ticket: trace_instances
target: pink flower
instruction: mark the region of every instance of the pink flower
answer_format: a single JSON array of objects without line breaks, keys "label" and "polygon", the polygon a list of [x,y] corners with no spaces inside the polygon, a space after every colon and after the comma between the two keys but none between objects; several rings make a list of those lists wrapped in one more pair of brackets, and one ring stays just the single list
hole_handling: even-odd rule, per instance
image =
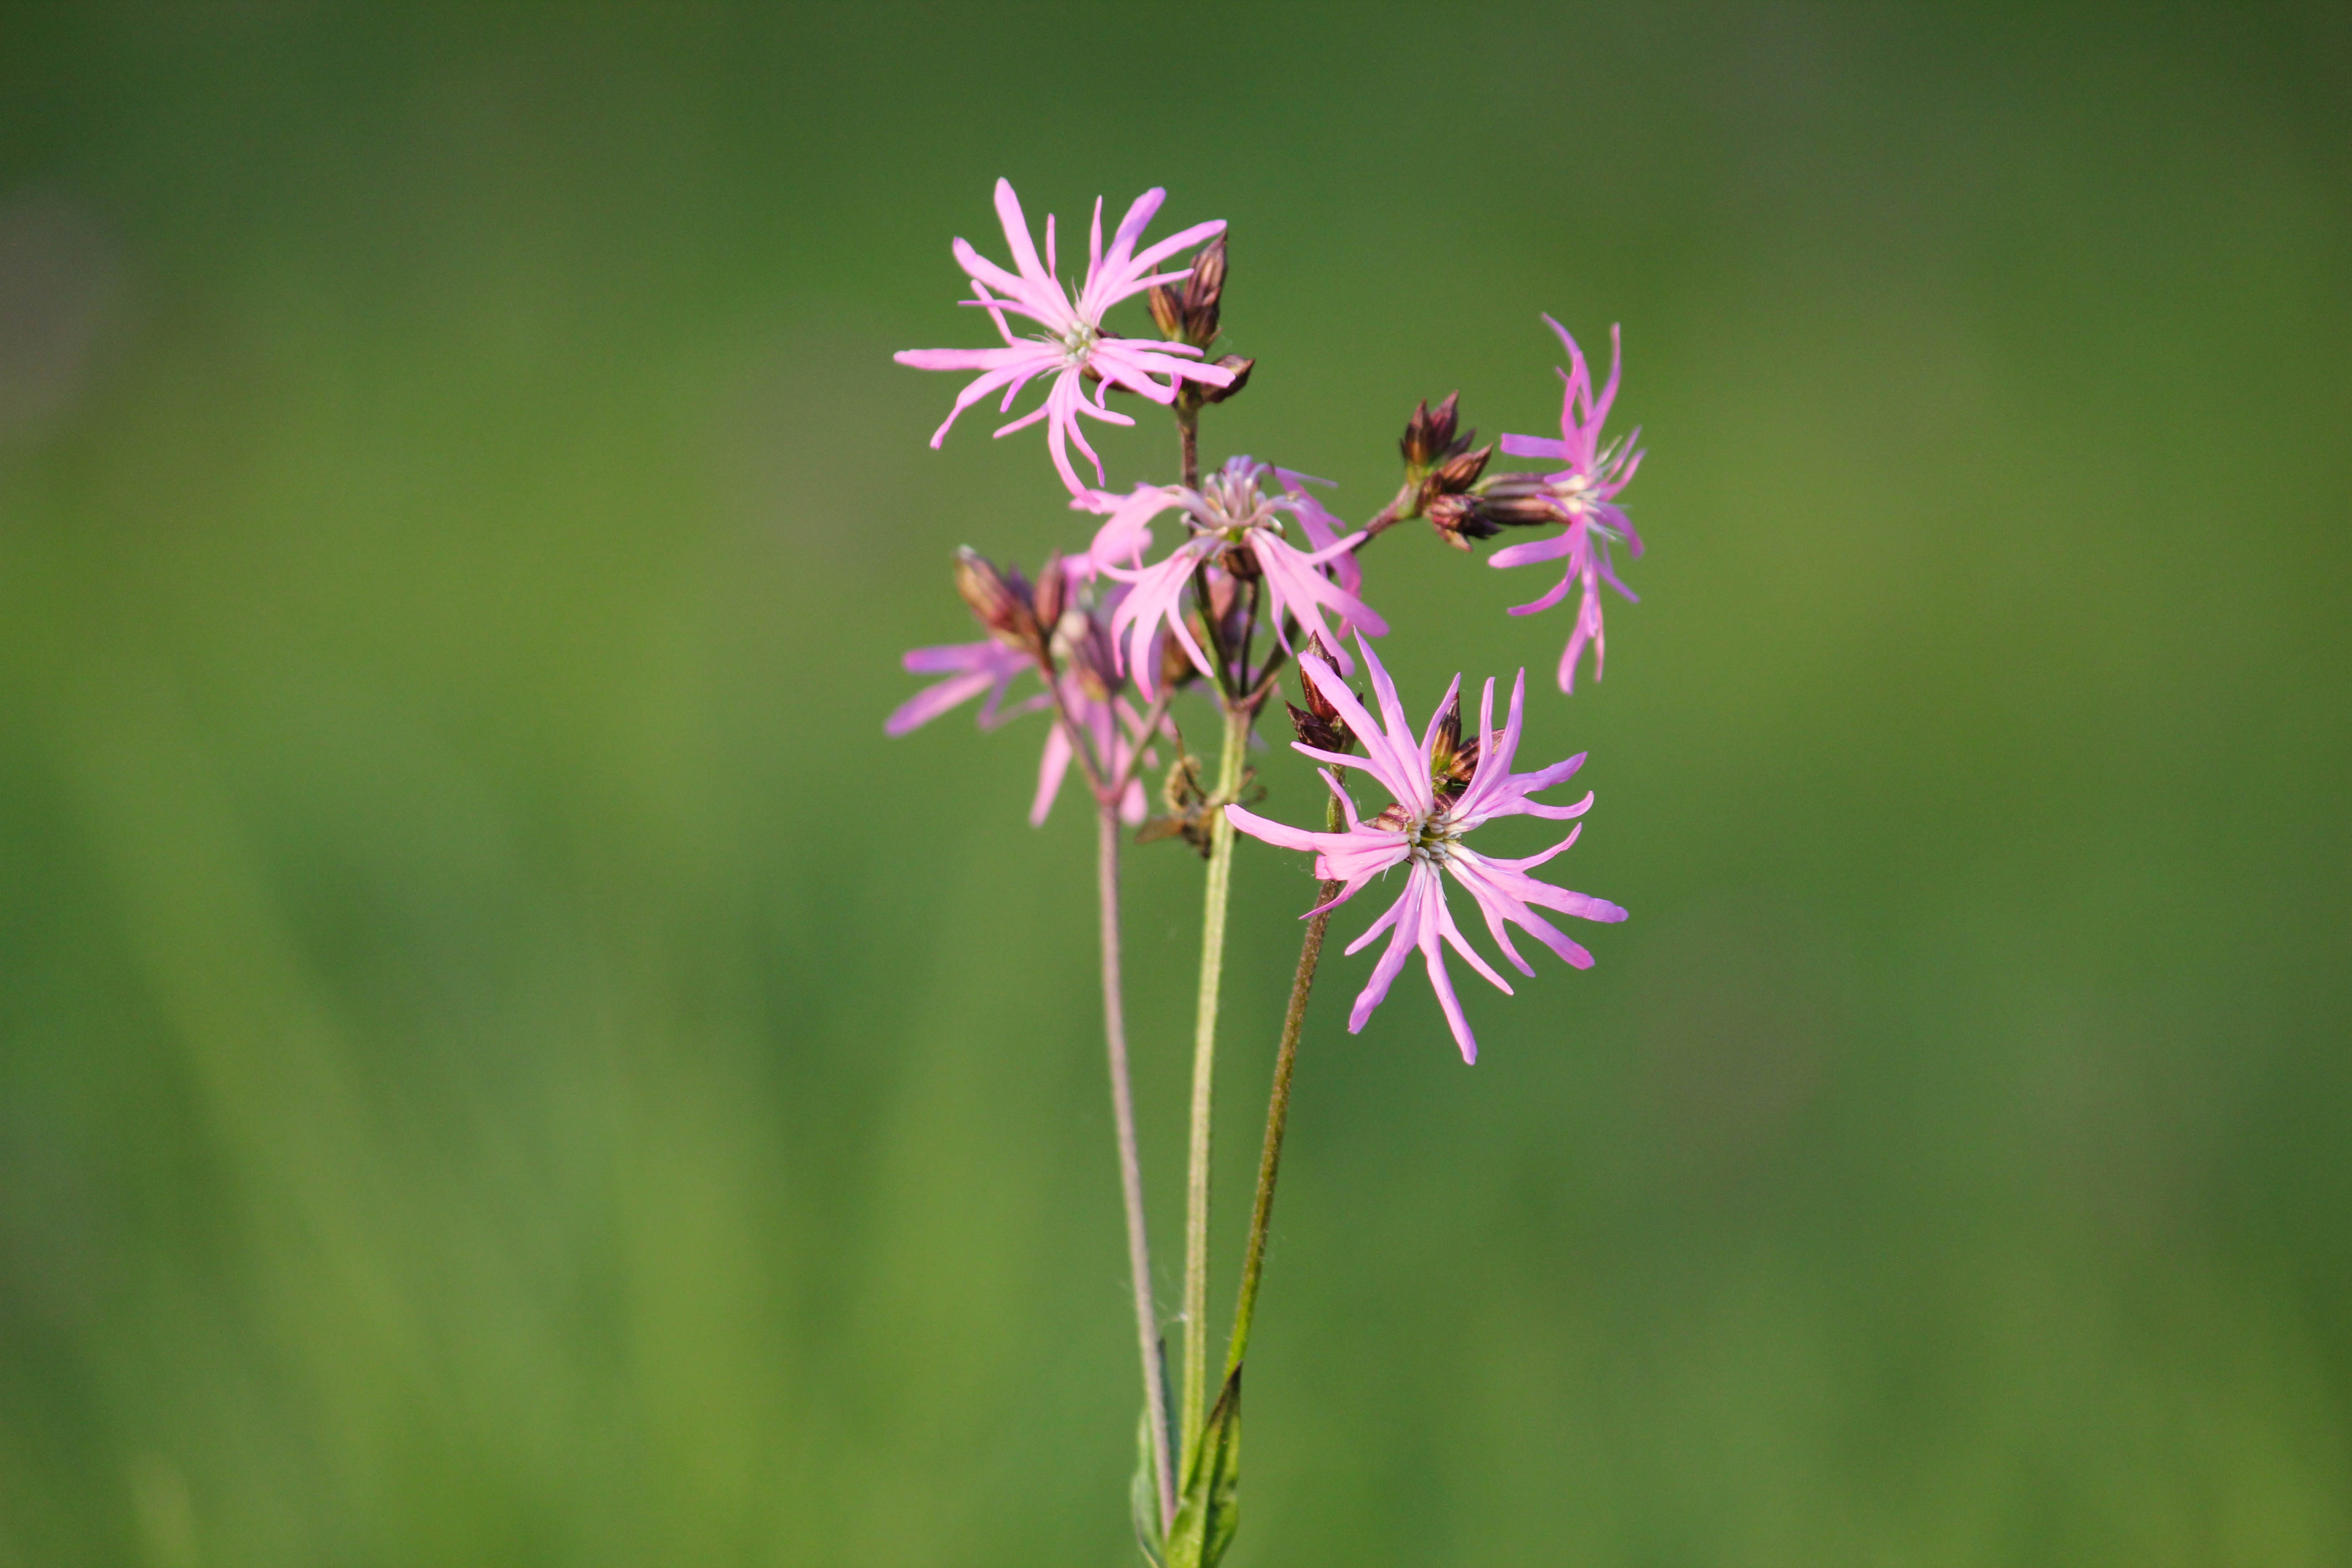
[{"label": "pink flower", "polygon": [[[1266,616],[1284,648],[1291,648],[1289,621],[1307,631],[1349,670],[1353,666],[1324,614],[1337,616],[1341,629],[1384,636],[1388,624],[1356,595],[1361,568],[1352,556],[1364,533],[1337,536],[1338,521],[1301,489],[1301,477],[1237,455],[1196,491],[1179,486],[1143,487],[1114,501],[1087,553],[1096,570],[1131,586],[1111,616],[1110,630],[1121,668],[1133,677],[1147,698],[1155,697],[1156,660],[1148,655],[1163,625],[1205,676],[1216,672],[1185,623],[1182,597],[1196,571],[1238,549],[1255,565],[1269,602]],[[1147,567],[1141,562],[1154,518],[1171,509],[1182,510],[1191,535],[1163,560]],[[1284,539],[1283,514],[1297,518],[1313,550],[1302,550]],[[1098,508],[1110,499],[1092,491],[1073,504]]]},{"label": "pink flower", "polygon": [[1476,741],[1459,743],[1458,675],[1422,737],[1415,740],[1388,672],[1360,637],[1383,720],[1377,725],[1334,672],[1313,656],[1301,657],[1302,672],[1331,703],[1368,752],[1361,759],[1296,743],[1295,750],[1328,763],[1367,770],[1391,795],[1394,803],[1367,823],[1328,770],[1324,776],[1342,803],[1349,827],[1343,833],[1308,832],[1269,821],[1234,805],[1225,809],[1236,829],[1281,847],[1316,852],[1315,875],[1344,885],[1325,909],[1347,901],[1373,878],[1402,863],[1409,867],[1405,889],[1391,907],[1345,950],[1353,955],[1392,927],[1394,934],[1350,1012],[1349,1030],[1360,1033],[1414,947],[1423,954],[1431,983],[1465,1062],[1475,1060],[1476,1044],[1450,981],[1440,943],[1450,945],[1476,971],[1508,995],[1513,988],[1465,941],[1447,909],[1445,874],[1468,890],[1504,955],[1526,976],[1535,973],[1512,943],[1506,923],[1517,923],[1576,968],[1591,967],[1591,955],[1535,910],[1539,907],[1604,923],[1623,921],[1628,911],[1612,902],[1560,889],[1527,874],[1574,844],[1581,825],[1547,851],[1520,859],[1492,858],[1469,849],[1462,839],[1489,819],[1520,813],[1555,820],[1580,817],[1591,805],[1591,794],[1571,805],[1549,805],[1529,797],[1570,778],[1584,762],[1584,753],[1528,774],[1510,772],[1521,732],[1525,671],[1514,685],[1507,723],[1499,735],[1492,729],[1494,680],[1486,682]]},{"label": "pink flower", "polygon": [[[886,735],[900,737],[984,692],[978,725],[985,731],[1026,713],[1053,708],[1053,695],[1041,689],[1008,708],[1003,705],[1013,682],[1024,674],[1040,674],[1034,654],[992,637],[980,642],[918,648],[902,656],[908,672],[947,676],[900,705],[886,721]],[[1114,771],[1124,771],[1144,738],[1141,718],[1124,696],[1100,693],[1103,682],[1094,668],[1104,655],[1069,647],[1064,638],[1056,644],[1065,657],[1061,679],[1065,708],[1094,742],[1095,755],[1110,758]],[[1032,826],[1045,823],[1073,758],[1068,731],[1056,716],[1051,722],[1041,757],[1038,782],[1029,817]],[[1132,826],[1148,816],[1145,790],[1139,777],[1129,781],[1120,798],[1120,816]],[[1103,647],[1102,606],[1074,608],[1071,614],[1089,616],[1093,626],[1078,640]],[[1111,603],[1121,590],[1115,587],[1104,601]],[[1157,762],[1147,748],[1144,761]]]},{"label": "pink flower", "polygon": [[1565,386],[1559,439],[1505,434],[1500,443],[1507,455],[1559,461],[1564,468],[1544,475],[1501,475],[1485,489],[1493,499],[1539,500],[1567,526],[1558,537],[1496,550],[1487,563],[1499,569],[1564,558],[1568,568],[1559,584],[1534,602],[1513,608],[1512,615],[1534,614],[1556,605],[1579,584],[1582,590],[1575,624],[1558,669],[1561,690],[1572,691],[1576,667],[1588,642],[1593,649],[1595,679],[1600,679],[1605,650],[1599,586],[1602,581],[1630,601],[1639,601],[1614,574],[1609,546],[1622,540],[1638,559],[1643,542],[1616,498],[1633,476],[1643,452],[1633,446],[1640,431],[1603,448],[1600,435],[1619,386],[1622,359],[1617,329],[1612,327],[1612,372],[1596,399],[1588,366],[1570,333],[1547,315],[1545,319],[1566,346],[1571,366],[1560,372]]},{"label": "pink flower", "polygon": [[[1164,189],[1153,188],[1136,200],[1104,252],[1099,199],[1095,206],[1086,283],[1071,293],[1055,275],[1055,221],[1049,215],[1042,265],[1012,185],[1000,178],[994,201],[1017,270],[1009,272],[982,256],[961,237],[953,241],[953,255],[974,283],[974,304],[989,311],[1006,345],[995,349],[905,351],[893,356],[898,363],[929,370],[977,370],[984,373],[966,385],[929,444],[937,449],[961,412],[1000,388],[1005,389],[1001,410],[1007,413],[1024,384],[1042,374],[1054,378],[1041,406],[997,430],[999,437],[1044,419],[1055,464],[1072,492],[1085,492],[1066,448],[1073,440],[1101,477],[1101,462],[1079,430],[1078,416],[1129,426],[1131,417],[1107,408],[1107,395],[1115,384],[1164,405],[1174,402],[1180,383],[1187,379],[1219,387],[1231,384],[1231,372],[1200,362],[1202,351],[1186,344],[1105,336],[1101,322],[1109,307],[1156,284],[1187,278],[1189,269],[1154,275],[1154,265],[1224,230],[1223,219],[1199,224],[1138,253],[1135,244],[1164,199]],[[1006,321],[1007,312],[1028,319],[1043,331],[1018,339]],[[1084,384],[1090,374],[1097,383],[1094,402],[1087,402]]]}]

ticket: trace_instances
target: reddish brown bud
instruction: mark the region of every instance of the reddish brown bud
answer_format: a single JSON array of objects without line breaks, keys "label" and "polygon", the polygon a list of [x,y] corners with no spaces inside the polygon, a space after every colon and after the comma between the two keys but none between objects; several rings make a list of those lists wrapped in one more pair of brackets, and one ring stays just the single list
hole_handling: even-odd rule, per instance
[{"label": "reddish brown bud", "polygon": [[1243,391],[1248,383],[1255,363],[1254,359],[1228,354],[1219,358],[1215,363],[1232,374],[1232,380],[1223,387],[1204,388],[1204,400],[1212,405],[1221,403]]},{"label": "reddish brown bud", "polygon": [[1435,720],[1435,732],[1431,752],[1432,784],[1439,794],[1450,798],[1458,797],[1468,785],[1475,772],[1481,742],[1475,735],[1466,744],[1462,741],[1460,695],[1457,690]]},{"label": "reddish brown bud", "polygon": [[1502,527],[1532,526],[1566,521],[1545,474],[1510,471],[1490,478],[1481,489],[1483,510],[1491,521]]},{"label": "reddish brown bud", "polygon": [[1183,308],[1181,296],[1177,289],[1166,284],[1153,284],[1148,291],[1148,302],[1155,323],[1165,339],[1181,342],[1183,332]]},{"label": "reddish brown bud", "polygon": [[1318,718],[1334,724],[1344,733],[1346,727],[1339,710],[1319,685],[1313,680],[1301,678],[1302,693],[1307,697],[1308,710]]},{"label": "reddish brown bud", "polygon": [[1454,452],[1433,468],[1425,482],[1425,494],[1456,494],[1469,489],[1483,471],[1494,449],[1489,446],[1472,451]]},{"label": "reddish brown bud", "polygon": [[1062,558],[1058,552],[1046,558],[1033,591],[1033,608],[1037,624],[1042,627],[1055,627],[1061,620],[1067,598],[1067,579]]},{"label": "reddish brown bud", "polygon": [[1206,350],[1219,334],[1221,297],[1226,272],[1225,238],[1221,233],[1195,254],[1191,264],[1191,275],[1180,284],[1157,284],[1148,291],[1151,314],[1163,337]]},{"label": "reddish brown bud", "polygon": [[1442,539],[1457,549],[1467,551],[1469,540],[1491,538],[1500,531],[1500,525],[1488,517],[1484,498],[1474,494],[1443,494],[1426,502],[1425,514]]},{"label": "reddish brown bud", "polygon": [[1304,743],[1320,750],[1335,752],[1345,752],[1350,749],[1350,740],[1343,724],[1285,701],[1297,739]]},{"label": "reddish brown bud", "polygon": [[1434,412],[1428,407],[1425,398],[1417,405],[1400,441],[1401,453],[1409,469],[1422,470],[1468,446],[1466,433],[1457,446],[1456,426],[1459,391],[1449,395]]},{"label": "reddish brown bud", "polygon": [[957,589],[984,626],[1008,645],[1034,653],[1043,651],[1045,637],[1034,611],[1031,586],[1017,570],[1008,568],[1003,573],[969,547],[960,547],[956,555],[955,578]]},{"label": "reddish brown bud", "polygon": [[1216,335],[1222,295],[1227,269],[1227,240],[1221,231],[1193,257],[1191,277],[1184,281],[1184,292],[1188,324],[1195,334],[1196,346],[1205,347]]}]

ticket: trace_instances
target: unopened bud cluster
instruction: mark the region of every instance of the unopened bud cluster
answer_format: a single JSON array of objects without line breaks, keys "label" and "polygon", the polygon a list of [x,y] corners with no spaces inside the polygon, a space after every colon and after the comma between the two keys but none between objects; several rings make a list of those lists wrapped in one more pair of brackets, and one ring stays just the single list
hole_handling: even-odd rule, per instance
[{"label": "unopened bud cluster", "polygon": [[1459,426],[1458,392],[1448,395],[1434,411],[1423,401],[1416,406],[1400,440],[1409,499],[1405,514],[1427,517],[1439,537],[1458,549],[1468,550],[1468,541],[1492,537],[1498,528],[1484,515],[1473,490],[1492,455],[1493,447],[1474,447],[1475,430]]},{"label": "unopened bud cluster", "polygon": [[[1190,276],[1178,285],[1154,284],[1148,293],[1152,318],[1164,338],[1206,351],[1213,345],[1221,331],[1220,307],[1226,273],[1226,240],[1221,233],[1192,258]],[[1212,362],[1232,376],[1224,385],[1187,384],[1181,396],[1193,407],[1222,403],[1244,389],[1255,364],[1255,360],[1227,353]]]}]

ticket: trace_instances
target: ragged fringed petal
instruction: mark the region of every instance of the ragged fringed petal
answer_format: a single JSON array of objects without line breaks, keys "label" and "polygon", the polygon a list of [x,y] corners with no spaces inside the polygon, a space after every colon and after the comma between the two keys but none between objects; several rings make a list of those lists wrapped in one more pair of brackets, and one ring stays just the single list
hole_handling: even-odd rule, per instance
[{"label": "ragged fringed petal", "polygon": [[1351,957],[1386,931],[1393,929],[1394,934],[1351,1006],[1349,1021],[1349,1033],[1360,1033],[1374,1010],[1383,1002],[1416,941],[1421,921],[1421,905],[1427,893],[1423,876],[1410,875],[1399,898],[1344,952]]},{"label": "ragged fringed petal", "polygon": [[1011,683],[1024,672],[1035,668],[1028,655],[992,639],[967,644],[914,648],[903,656],[902,666],[911,674],[948,674],[950,678],[922,690],[895,709],[886,721],[886,735],[901,736],[982,693],[989,694],[979,717],[982,728],[990,727]]},{"label": "ragged fringed petal", "polygon": [[1370,773],[1399,804],[1411,805],[1418,752],[1409,733],[1403,750],[1399,750],[1335,672],[1316,655],[1300,654],[1301,673],[1339,712],[1367,753],[1363,758],[1337,758],[1297,744],[1294,747],[1336,764],[1354,766]]},{"label": "ragged fringed petal", "polygon": [[1134,571],[1103,563],[1105,574],[1129,584],[1129,592],[1112,613],[1110,636],[1121,670],[1134,679],[1146,700],[1157,700],[1157,659],[1153,655],[1153,639],[1163,626],[1204,676],[1214,677],[1214,668],[1185,623],[1181,598],[1202,552],[1197,541],[1189,541],[1159,563]]},{"label": "ragged fringed petal", "polygon": [[1033,827],[1043,826],[1057,795],[1073,755],[1067,731],[1058,721],[1051,726],[1042,752],[1038,782],[1028,819]]},{"label": "ragged fringed petal", "polygon": [[[1382,714],[1382,731],[1406,791],[1397,796],[1398,803],[1419,814],[1427,814],[1434,808],[1433,785],[1423,761],[1417,736],[1405,714],[1393,680],[1361,637],[1358,637],[1359,647],[1369,668],[1375,696]],[[1360,739],[1370,740],[1359,731]]]},{"label": "ragged fringed petal", "polygon": [[1501,922],[1517,923],[1576,968],[1590,968],[1593,963],[1591,953],[1535,911],[1536,905],[1601,923],[1614,923],[1627,919],[1627,911],[1613,903],[1545,883],[1503,862],[1492,861],[1473,853],[1458,852],[1448,859],[1447,868],[1456,881],[1476,900],[1499,942]]},{"label": "ragged fringed petal", "polygon": [[[1318,643],[1335,657],[1344,658],[1343,645],[1324,618],[1326,611],[1337,616],[1343,626],[1353,626],[1360,636],[1387,634],[1387,622],[1360,600],[1317,570],[1317,556],[1299,551],[1265,529],[1250,532],[1247,545],[1260,565],[1272,599],[1270,616],[1287,649],[1287,637],[1282,627],[1286,614],[1309,631]],[[1339,552],[1337,543],[1327,553]]]},{"label": "ragged fringed petal", "polygon": [[1102,498],[1100,491],[1075,499],[1072,506],[1101,510],[1100,500],[1109,500],[1108,516],[1093,539],[1087,554],[1094,570],[1113,565],[1139,567],[1141,553],[1150,546],[1150,522],[1168,510],[1181,505],[1192,493],[1181,487],[1139,485],[1130,495],[1120,498]]},{"label": "ragged fringed petal", "polygon": [[1562,692],[1572,694],[1576,669],[1584,647],[1589,644],[1593,649],[1593,677],[1597,681],[1602,677],[1605,651],[1604,626],[1601,597],[1589,584],[1580,602],[1575,624],[1559,665],[1558,674],[1559,684]]},{"label": "ragged fringed petal", "polygon": [[[1448,938],[1459,945],[1460,938],[1446,910],[1442,883],[1433,868],[1416,865],[1416,881],[1425,874],[1430,886],[1420,903],[1421,928],[1416,944],[1422,951],[1429,981],[1465,1064],[1475,1064],[1476,1044],[1444,961],[1441,940]],[[1496,975],[1496,983],[1508,988]]]},{"label": "ragged fringed petal", "polygon": [[[1278,468],[1273,470],[1287,499],[1287,510],[1299,520],[1319,563],[1324,564],[1339,588],[1361,597],[1362,564],[1353,545],[1343,551],[1333,552],[1349,533],[1346,524],[1303,488],[1305,482],[1329,483]],[[1342,636],[1350,628],[1342,624]]]},{"label": "ragged fringed petal", "polygon": [[1581,547],[1582,528],[1580,522],[1571,524],[1560,533],[1534,541],[1504,547],[1494,552],[1488,558],[1488,565],[1500,570],[1574,556]]}]

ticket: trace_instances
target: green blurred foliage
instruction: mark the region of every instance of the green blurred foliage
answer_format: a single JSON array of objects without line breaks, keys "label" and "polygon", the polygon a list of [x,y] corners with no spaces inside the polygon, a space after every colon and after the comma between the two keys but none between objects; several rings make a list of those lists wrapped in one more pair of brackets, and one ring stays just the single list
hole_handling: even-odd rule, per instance
[{"label": "green blurred foliage", "polygon": [[[2346,594],[2352,585],[2352,36],[2340,9],[1730,7],[436,7],[122,2],[0,18],[0,1564],[1122,1563],[1136,1398],[1095,1011],[1085,822],[1022,826],[1038,733],[946,723],[886,745],[902,647],[969,636],[944,568],[959,542],[1027,562],[1084,538],[1033,435],[992,444],[978,414],[928,452],[956,382],[893,367],[890,349],[983,342],[946,252],[1008,174],[1036,214],[1168,184],[1171,222],[1233,221],[1227,330],[1260,369],[1207,439],[1331,477],[1358,517],[1385,495],[1403,414],[1457,385],[1482,429],[1541,429],[1556,405],[1547,309],[1594,342],[1626,323],[1626,414],[1645,426],[1637,605],[1612,605],[1609,678],[1567,700],[1543,686],[1567,623],[1503,616],[1534,588],[1403,531],[1370,564],[1413,707],[1454,672],[1535,671],[1531,754],[1590,747],[1599,805],[1561,879],[1631,906],[1591,971],[1469,997],[1484,1059],[1465,1069],[1414,980],[1354,1039],[1339,1025],[1365,961],[1335,960],[1310,1023],[1252,1381],[1237,1563],[2321,1563],[2352,1562],[2352,851]],[[1163,1272],[1173,1227],[1197,861],[1165,845],[1131,863],[1131,992]],[[1244,847],[1222,1090],[1224,1299],[1305,868]],[[1105,447],[1118,483],[1169,472],[1172,438],[1152,420]],[[1275,811],[1313,811],[1311,779],[1268,753]]]}]

